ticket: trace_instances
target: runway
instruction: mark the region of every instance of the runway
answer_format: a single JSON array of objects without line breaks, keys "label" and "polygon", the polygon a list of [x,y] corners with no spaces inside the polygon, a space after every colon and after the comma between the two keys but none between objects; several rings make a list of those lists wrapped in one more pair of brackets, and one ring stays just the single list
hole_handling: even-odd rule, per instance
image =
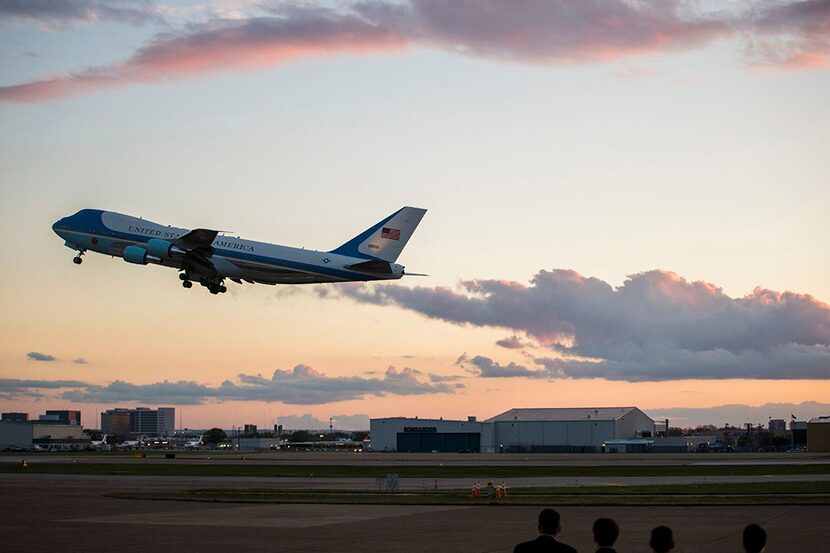
[{"label": "runway", "polygon": [[[315,552],[319,553],[381,551],[408,552],[510,552],[515,543],[534,537],[537,507],[488,506],[460,506],[252,505],[124,500],[105,496],[109,491],[137,489],[183,489],[206,483],[201,480],[153,477],[45,475],[4,475],[0,480],[0,525],[0,550],[15,552],[79,551],[96,552],[129,552],[197,550],[208,552],[246,551]],[[739,550],[740,530],[749,522],[760,522],[770,534],[768,551],[813,551],[830,539],[825,523],[830,517],[830,506],[755,506],[751,507],[562,507],[562,540],[584,551],[593,551],[590,532],[591,521],[600,516],[615,517],[623,531],[617,548],[622,551],[645,551],[648,532],[654,525],[667,524],[675,530],[677,552],[731,553]],[[211,487],[257,484],[239,478],[225,479],[209,479]]]}]

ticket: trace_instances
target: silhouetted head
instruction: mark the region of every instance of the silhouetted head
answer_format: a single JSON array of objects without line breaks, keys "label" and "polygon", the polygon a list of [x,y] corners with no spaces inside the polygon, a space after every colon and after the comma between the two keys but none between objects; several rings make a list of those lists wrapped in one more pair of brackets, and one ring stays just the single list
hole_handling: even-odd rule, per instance
[{"label": "silhouetted head", "polygon": [[743,547],[747,553],[760,553],[765,548],[767,536],[765,530],[757,524],[748,524],[743,531]]},{"label": "silhouetted head", "polygon": [[617,524],[613,519],[607,518],[597,518],[593,525],[593,530],[594,542],[601,547],[612,547],[619,535],[619,528]]},{"label": "silhouetted head", "polygon": [[651,538],[649,544],[652,549],[655,553],[668,553],[675,545],[673,538],[673,532],[668,526],[657,526],[651,532]]},{"label": "silhouetted head", "polygon": [[546,508],[541,511],[538,518],[538,532],[544,534],[557,535],[561,529],[560,526],[560,514],[555,510],[551,508]]}]

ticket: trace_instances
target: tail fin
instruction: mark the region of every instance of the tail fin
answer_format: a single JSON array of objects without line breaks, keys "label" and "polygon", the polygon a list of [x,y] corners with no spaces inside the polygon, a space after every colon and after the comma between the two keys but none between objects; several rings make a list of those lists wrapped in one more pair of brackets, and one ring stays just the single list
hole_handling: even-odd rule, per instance
[{"label": "tail fin", "polygon": [[392,263],[395,262],[423,217],[427,210],[413,207],[404,207],[389,216],[329,253],[369,259],[378,259]]}]

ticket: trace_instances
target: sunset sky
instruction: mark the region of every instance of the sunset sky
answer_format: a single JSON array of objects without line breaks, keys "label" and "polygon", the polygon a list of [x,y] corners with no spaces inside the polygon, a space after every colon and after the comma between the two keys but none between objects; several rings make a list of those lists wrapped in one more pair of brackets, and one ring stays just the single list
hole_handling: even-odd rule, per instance
[{"label": "sunset sky", "polygon": [[[42,414],[45,409],[82,409],[85,426],[98,427],[98,412],[115,406],[176,406],[184,427],[270,425],[306,414],[347,427],[369,416],[489,417],[509,408],[636,405],[656,417],[671,416],[682,424],[682,408],[808,402],[799,418],[830,412],[830,0],[557,0],[239,1],[189,2],[57,0],[50,2],[0,2],[0,231],[6,236],[0,302],[0,410]],[[411,272],[430,274],[393,283],[273,287],[229,284],[223,297],[181,287],[175,271],[89,254],[81,267],[51,229],[52,222],[85,207],[112,210],[182,227],[222,228],[246,238],[315,249],[332,249],[405,204],[429,209],[399,261]]]}]

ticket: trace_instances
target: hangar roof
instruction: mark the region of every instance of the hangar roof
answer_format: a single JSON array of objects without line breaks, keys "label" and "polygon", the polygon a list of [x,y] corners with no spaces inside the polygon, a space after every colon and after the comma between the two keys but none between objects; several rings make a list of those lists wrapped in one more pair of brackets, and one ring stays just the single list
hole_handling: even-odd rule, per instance
[{"label": "hangar roof", "polygon": [[591,408],[514,408],[486,420],[485,422],[526,421],[572,421],[595,420],[617,420],[632,411],[638,409],[634,407],[593,407]]}]

